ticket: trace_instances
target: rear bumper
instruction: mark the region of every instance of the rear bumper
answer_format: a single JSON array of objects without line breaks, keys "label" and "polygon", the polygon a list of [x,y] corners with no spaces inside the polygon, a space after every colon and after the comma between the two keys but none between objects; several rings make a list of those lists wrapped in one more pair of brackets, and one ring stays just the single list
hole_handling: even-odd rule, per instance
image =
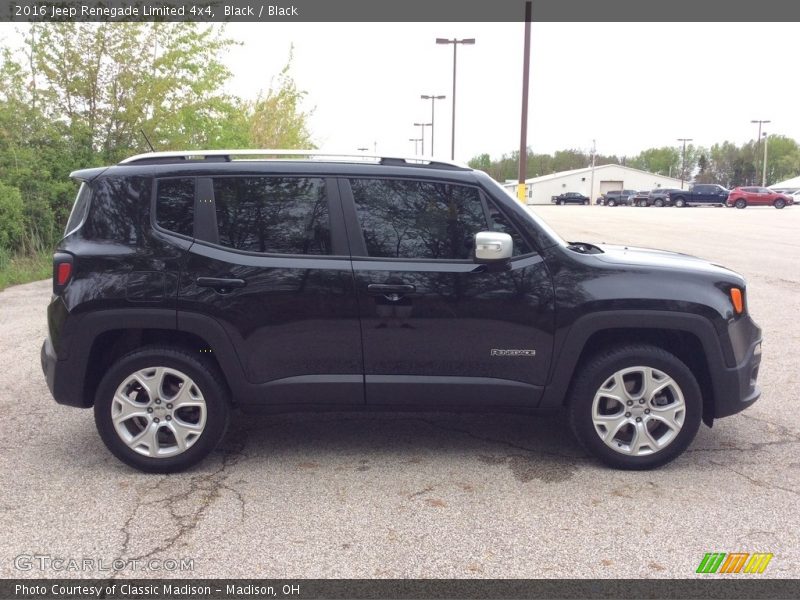
[{"label": "rear bumper", "polygon": [[41,366],[49,389],[56,402],[60,404],[84,408],[91,407],[91,402],[85,402],[80,378],[75,376],[69,376],[71,371],[69,360],[59,360],[48,336],[43,343],[40,353]]}]

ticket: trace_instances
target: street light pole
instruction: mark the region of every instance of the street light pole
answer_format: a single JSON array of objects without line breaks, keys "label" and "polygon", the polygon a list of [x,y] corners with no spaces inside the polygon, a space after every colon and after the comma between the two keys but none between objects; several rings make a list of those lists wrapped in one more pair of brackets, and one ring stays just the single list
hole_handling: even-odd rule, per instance
[{"label": "street light pole", "polygon": [[519,159],[518,166],[518,174],[517,197],[521,203],[526,204],[527,152],[528,103],[529,87],[530,53],[531,22],[532,3],[530,0],[525,3],[524,49],[523,47],[523,75],[522,80],[523,84],[522,95],[521,125]]},{"label": "street light pole", "polygon": [[419,138],[409,138],[409,141],[414,142],[414,155],[416,156],[418,153],[418,146],[417,144],[422,140]]},{"label": "street light pole", "polygon": [[455,124],[456,92],[456,74],[457,48],[458,44],[471,45],[475,45],[475,39],[473,38],[458,39],[436,38],[436,44],[453,44],[453,82],[452,105],[451,147],[451,160],[454,160],[455,136]]},{"label": "street light pole", "polygon": [[432,123],[416,123],[415,121],[414,126],[419,126],[421,130],[421,148],[420,155],[424,155],[424,128],[428,126],[432,126]]},{"label": "street light pole", "polygon": [[762,175],[762,187],[766,187],[766,181],[767,161],[768,139],[767,131],[763,133],[764,147],[764,157]]},{"label": "street light pole", "polygon": [[686,147],[686,143],[694,140],[691,138],[679,138],[676,140],[683,143],[682,159],[681,180],[681,190],[684,186],[685,174],[685,167]]},{"label": "street light pole", "polygon": [[447,97],[444,95],[421,95],[420,98],[425,100],[430,99],[431,101],[431,149],[430,153],[432,157],[434,154],[434,133],[435,129],[434,110],[435,100],[445,99]]},{"label": "street light pole", "polygon": [[[755,173],[759,172],[758,171],[758,150],[760,150],[759,145],[761,143],[762,131],[762,125],[770,123],[772,122],[769,120],[751,120],[751,123],[758,124],[758,136],[756,140],[756,150],[754,160],[754,165]],[[754,178],[756,176],[754,173]]]}]

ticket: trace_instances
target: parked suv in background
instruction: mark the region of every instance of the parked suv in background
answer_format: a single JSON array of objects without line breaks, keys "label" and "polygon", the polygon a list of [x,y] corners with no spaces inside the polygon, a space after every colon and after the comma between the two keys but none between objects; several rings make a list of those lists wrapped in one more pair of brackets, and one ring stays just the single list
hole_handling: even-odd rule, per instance
[{"label": "parked suv in background", "polygon": [[603,200],[602,204],[613,207],[619,205],[630,205],[630,198],[637,194],[637,190],[616,190],[614,191],[610,191],[603,195]]},{"label": "parked suv in background", "polygon": [[764,187],[737,187],[730,191],[727,201],[727,206],[743,209],[749,206],[773,206],[777,209],[781,209],[794,203],[793,198],[789,195],[777,192]]},{"label": "parked suv in background", "polygon": [[65,232],[54,254],[53,292],[40,362],[57,403],[93,409],[101,439],[120,460],[146,472],[175,472],[202,460],[223,437],[231,409],[277,411],[359,409],[392,410],[546,410],[566,407],[574,433],[587,450],[612,466],[631,469],[653,468],[675,458],[690,444],[700,424],[741,411],[757,400],[761,331],[748,315],[744,280],[738,274],[698,258],[668,252],[561,240],[548,226],[515,201],[487,174],[450,163],[359,156],[348,158],[301,151],[210,151],[154,153],[134,156],[112,167],[79,170],[71,176],[82,183]]}]

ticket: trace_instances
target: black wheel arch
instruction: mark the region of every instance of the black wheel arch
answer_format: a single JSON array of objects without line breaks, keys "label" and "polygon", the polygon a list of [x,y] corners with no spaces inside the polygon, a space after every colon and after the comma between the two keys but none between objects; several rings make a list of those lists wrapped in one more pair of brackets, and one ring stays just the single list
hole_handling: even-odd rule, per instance
[{"label": "black wheel arch", "polygon": [[683,361],[693,372],[702,390],[704,403],[703,420],[708,425],[712,425],[716,396],[725,392],[726,384],[718,374],[725,370],[726,358],[715,328],[709,320],[699,315],[661,311],[614,311],[588,314],[578,319],[572,326],[556,334],[550,378],[539,405],[540,409],[556,409],[563,406],[569,394],[571,384],[582,364],[603,349],[613,346],[644,342],[667,350]]}]

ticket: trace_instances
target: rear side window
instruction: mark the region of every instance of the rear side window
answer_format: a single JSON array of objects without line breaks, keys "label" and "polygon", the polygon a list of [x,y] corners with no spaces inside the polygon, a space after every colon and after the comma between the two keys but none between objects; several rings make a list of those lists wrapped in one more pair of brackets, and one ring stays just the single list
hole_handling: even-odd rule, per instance
[{"label": "rear side window", "polygon": [[68,235],[76,230],[82,223],[86,215],[89,205],[89,201],[91,197],[91,189],[88,184],[84,182],[80,187],[78,193],[65,229],[64,236]]},{"label": "rear side window", "polygon": [[472,257],[475,233],[489,229],[482,201],[477,189],[458,185],[421,181],[374,179],[352,179],[351,183],[356,210],[363,234],[368,255],[374,257],[417,259],[464,260]]},{"label": "rear side window", "polygon": [[193,236],[195,182],[194,178],[159,179],[156,206],[156,221],[158,225],[166,230],[191,237]]},{"label": "rear side window", "polygon": [[213,179],[216,215],[220,244],[238,250],[261,253],[293,254],[298,255],[331,255],[331,241],[328,202],[324,180],[320,178],[276,177],[218,177]]}]

